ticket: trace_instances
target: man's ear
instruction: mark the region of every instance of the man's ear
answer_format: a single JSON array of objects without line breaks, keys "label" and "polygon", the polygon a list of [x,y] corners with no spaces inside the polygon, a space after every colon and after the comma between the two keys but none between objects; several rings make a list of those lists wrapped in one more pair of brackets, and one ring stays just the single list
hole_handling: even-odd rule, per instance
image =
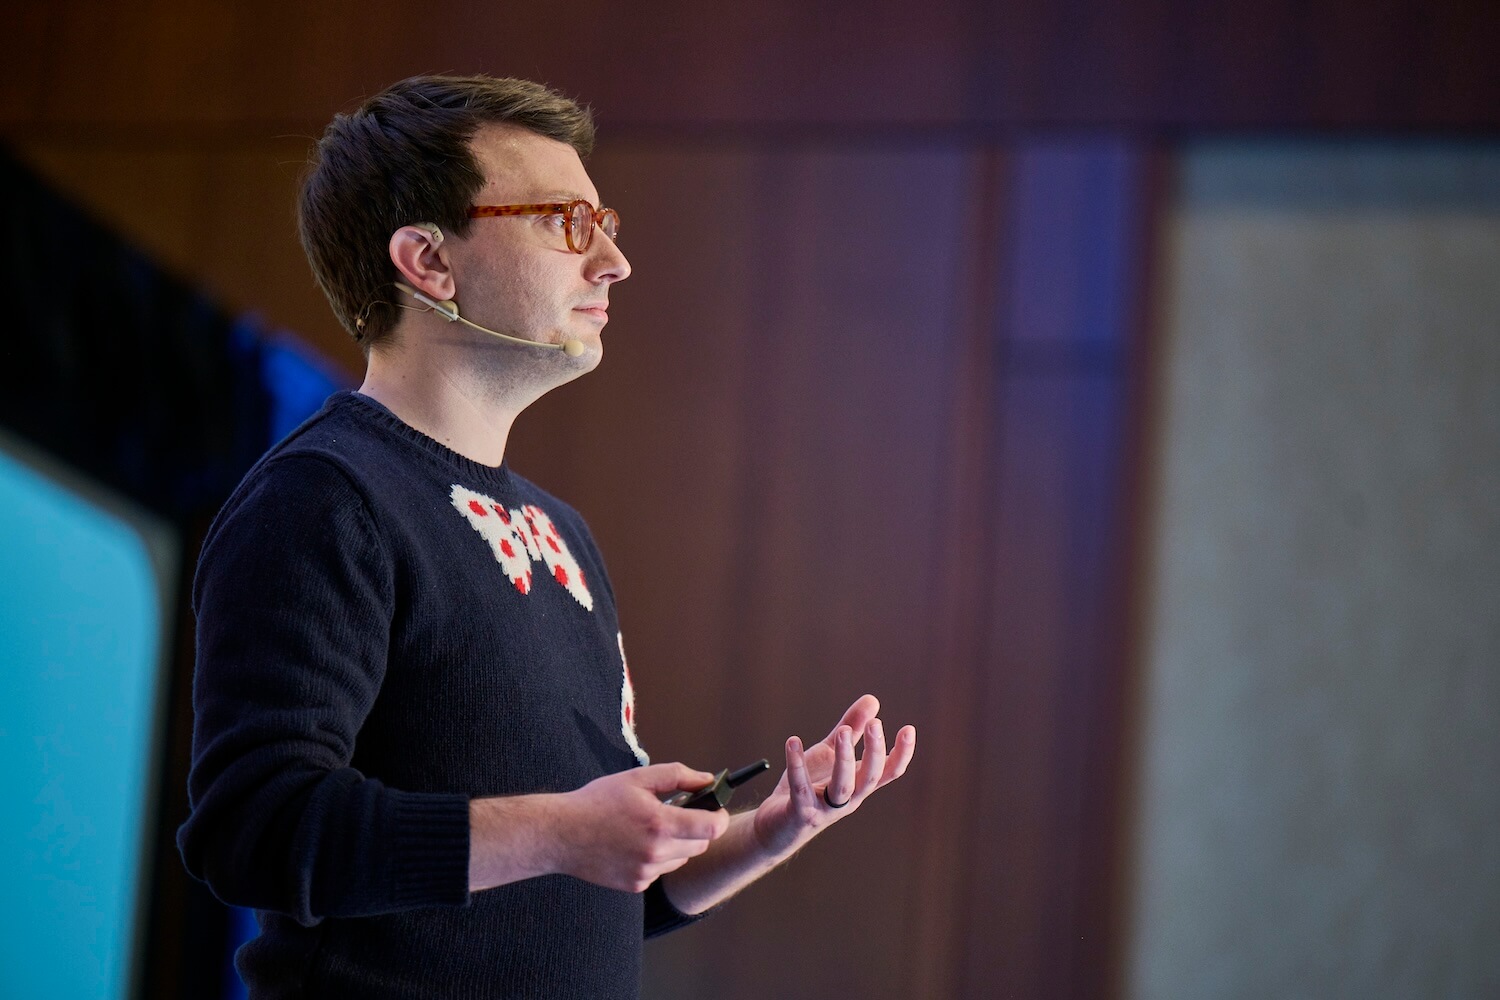
[{"label": "man's ear", "polygon": [[439,227],[430,223],[420,222],[404,226],[394,232],[389,243],[390,258],[407,283],[417,290],[438,301],[453,299],[455,292],[455,284],[446,252],[440,250],[444,237]]}]

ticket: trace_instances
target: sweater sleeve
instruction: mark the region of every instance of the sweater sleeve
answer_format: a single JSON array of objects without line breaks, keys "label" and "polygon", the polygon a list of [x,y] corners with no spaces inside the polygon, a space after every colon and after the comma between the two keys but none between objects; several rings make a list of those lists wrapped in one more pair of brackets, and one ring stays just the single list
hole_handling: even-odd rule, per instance
[{"label": "sweater sleeve", "polygon": [[469,803],[465,795],[409,792],[388,787],[350,767],[357,735],[383,683],[394,599],[393,574],[361,495],[333,463],[311,455],[273,458],[254,474],[220,514],[205,544],[194,585],[194,607],[198,621],[189,817],[177,833],[186,866],[225,902],[284,913],[309,926],[326,916],[370,915],[435,904],[463,905],[468,901]]},{"label": "sweater sleeve", "polygon": [[667,895],[660,879],[656,879],[644,892],[644,922],[643,935],[645,939],[654,938],[693,924],[714,912],[719,907],[714,907],[699,914],[686,914],[679,910],[671,901]]}]

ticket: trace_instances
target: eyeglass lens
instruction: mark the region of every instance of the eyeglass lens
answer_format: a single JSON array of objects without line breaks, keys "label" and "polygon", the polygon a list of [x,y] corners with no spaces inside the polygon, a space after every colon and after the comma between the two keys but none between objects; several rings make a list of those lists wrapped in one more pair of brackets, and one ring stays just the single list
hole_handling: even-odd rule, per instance
[{"label": "eyeglass lens", "polygon": [[[569,241],[574,252],[582,252],[588,247],[592,237],[595,224],[595,216],[592,206],[585,202],[574,203],[568,219]],[[602,211],[601,227],[608,238],[615,241],[618,231],[618,217],[614,211],[606,209]]]},{"label": "eyeglass lens", "polygon": [[575,251],[580,252],[586,249],[591,239],[594,222],[593,215],[589,205],[582,202],[578,202],[573,205],[569,219],[569,234],[572,247]]}]

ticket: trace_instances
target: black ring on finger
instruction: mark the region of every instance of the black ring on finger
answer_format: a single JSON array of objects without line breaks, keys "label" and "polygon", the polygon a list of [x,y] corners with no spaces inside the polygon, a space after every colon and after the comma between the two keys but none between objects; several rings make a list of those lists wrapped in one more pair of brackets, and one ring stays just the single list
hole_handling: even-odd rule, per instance
[{"label": "black ring on finger", "polygon": [[826,785],[822,792],[822,796],[823,800],[827,806],[833,809],[841,809],[847,806],[853,798],[847,799],[842,803],[835,803],[831,801],[828,794],[829,789]]}]

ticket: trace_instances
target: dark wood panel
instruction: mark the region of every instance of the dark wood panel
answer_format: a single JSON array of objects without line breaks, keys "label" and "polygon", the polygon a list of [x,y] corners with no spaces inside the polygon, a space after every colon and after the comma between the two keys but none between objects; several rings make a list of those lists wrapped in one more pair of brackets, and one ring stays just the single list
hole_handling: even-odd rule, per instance
[{"label": "dark wood panel", "polygon": [[294,330],[298,337],[351,373],[363,373],[363,358],[351,336],[339,325],[313,276],[296,232],[295,204],[306,159],[307,142],[290,138],[201,150],[198,154],[205,176],[213,180],[199,204],[199,256],[191,263],[201,281],[218,292],[228,309],[256,312],[271,326]]},{"label": "dark wood panel", "polygon": [[996,4],[948,0],[916,6],[891,2],[806,5],[784,0],[758,5],[583,3],[561,17],[552,8],[444,0],[415,11],[389,0],[366,3],[225,5],[153,0],[127,7],[67,0],[22,18],[0,74],[0,123],[13,133],[50,128],[170,129],[233,135],[256,125],[319,130],[330,111],[416,71],[480,71],[542,79],[593,102],[612,130],[707,131],[734,138],[748,128],[851,131],[1079,126],[1150,129],[1311,127],[1496,129],[1500,123],[1500,7],[1468,0],[1271,1],[1230,7],[1173,0],[1108,5],[1072,0]]},{"label": "dark wood panel", "polygon": [[5,14],[7,44],[3,46],[4,64],[0,72],[0,122],[21,125],[35,123],[43,112],[43,97],[50,82],[48,76],[57,64],[55,49],[57,14],[52,4],[13,5]]},{"label": "dark wood panel", "polygon": [[970,477],[984,498],[973,506],[993,519],[974,534],[990,564],[982,577],[985,606],[973,616],[968,713],[973,734],[972,793],[952,865],[970,876],[952,922],[963,947],[950,951],[946,994],[970,996],[1096,997],[1111,989],[1109,934],[1115,905],[1123,695],[1130,660],[1122,626],[1129,593],[1127,571],[1134,483],[1130,464],[1139,407],[1133,365],[1144,344],[1146,264],[1157,169],[1148,149],[1104,140],[1021,144],[1010,152],[994,185],[1001,194],[994,229],[1005,237],[996,259],[989,351],[988,432],[971,436],[982,457],[970,461],[988,473]]},{"label": "dark wood panel", "polygon": [[611,292],[611,322],[605,333],[605,358],[598,371],[543,398],[518,424],[509,453],[516,467],[580,507],[601,539],[620,599],[623,627],[638,686],[638,715],[643,741],[658,759],[688,758],[708,766],[729,750],[721,731],[730,713],[724,671],[733,654],[732,605],[740,597],[732,567],[739,540],[733,526],[742,506],[743,434],[740,424],[751,352],[756,347],[753,294],[742,241],[754,221],[754,202],[746,196],[764,170],[764,157],[707,153],[672,155],[648,148],[615,148],[597,160],[592,173],[602,196],[622,212],[622,244],[634,273]]},{"label": "dark wood panel", "polygon": [[960,264],[956,364],[951,382],[945,388],[951,401],[935,489],[941,490],[943,515],[930,528],[933,544],[942,554],[931,581],[932,612],[922,625],[932,655],[925,670],[924,717],[929,720],[920,782],[915,789],[920,830],[917,852],[909,861],[919,876],[914,904],[904,919],[907,959],[901,996],[957,997],[969,942],[967,919],[968,899],[992,888],[976,876],[968,846],[984,838],[971,833],[977,816],[975,790],[988,780],[979,746],[997,735],[976,707],[990,668],[986,622],[994,586],[995,506],[997,491],[996,361],[999,349],[997,318],[1007,298],[1004,277],[1013,259],[1013,242],[999,237],[1011,228],[1011,156],[992,150],[975,157],[965,196],[965,221],[957,234],[967,250]]},{"label": "dark wood panel", "polygon": [[1085,822],[1098,817],[1089,800],[1111,797],[1119,748],[1098,739],[1117,708],[1108,699],[1124,657],[1109,628],[1120,599],[1115,561],[1122,547],[1120,518],[1121,452],[1125,397],[1120,380],[1112,375],[1017,376],[1003,384],[997,466],[995,581],[987,623],[990,638],[974,712],[990,737],[977,744],[983,781],[976,784],[973,818],[966,830],[969,868],[981,889],[967,897],[961,995],[980,996],[988,983],[1021,997],[1085,997],[1098,995],[1106,969],[1079,967],[1088,936],[1105,932],[1086,909],[1093,879],[1108,876],[1110,844]]},{"label": "dark wood panel", "polygon": [[403,29],[395,3],[306,5],[268,4],[200,4],[175,0],[148,0],[128,7],[77,0],[57,4],[57,27],[53,34],[51,84],[43,95],[42,116],[45,120],[112,124],[130,129],[168,125],[207,128],[234,122],[238,132],[260,122],[288,122],[306,119],[317,103],[323,106],[319,119],[370,89],[362,78],[364,67],[376,72],[396,68],[380,64],[388,43],[409,44],[417,39]]},{"label": "dark wood panel", "polygon": [[272,326],[290,329],[349,373],[363,370],[363,360],[352,339],[337,323],[313,278],[296,236],[294,204],[308,144],[292,139],[203,146],[173,142],[142,144],[118,140],[95,143],[68,139],[26,141],[15,147],[21,158],[102,222],[150,254],[161,266],[211,292],[226,310],[257,312]]},{"label": "dark wood panel", "polygon": [[161,266],[180,276],[200,283],[203,277],[196,266],[201,248],[201,212],[208,190],[201,156],[182,148],[138,147],[125,149],[113,144],[36,141],[17,146],[18,156],[60,192],[102,223],[151,255]]},{"label": "dark wood panel", "polygon": [[[786,734],[819,740],[851,699],[868,689],[881,696],[892,723],[916,722],[930,744],[962,737],[928,711],[933,578],[947,553],[942,470],[957,347],[966,197],[971,189],[971,157],[949,150],[883,153],[681,154],[628,150],[601,156],[595,176],[628,218],[634,276],[616,291],[605,370],[556,394],[517,436],[516,464],[556,470],[563,492],[585,509],[605,548],[621,599],[642,708],[642,733],[654,753],[718,766],[762,755],[777,758]],[[897,997],[911,961],[898,915],[916,905],[919,816],[915,810],[926,748],[917,773],[710,922],[649,950],[649,995],[824,996],[841,989]],[[704,246],[685,239],[708,221]],[[673,211],[687,190],[696,208]]]},{"label": "dark wood panel", "polygon": [[[856,689],[872,688],[923,730],[922,757],[897,806],[873,803],[876,821],[849,825],[702,927],[651,950],[652,995],[823,995],[841,985],[873,995],[988,995],[999,983],[1023,996],[1101,996],[1107,985],[1125,653],[1119,629],[1129,528],[1127,446],[1134,418],[1129,361],[1139,342],[1149,171],[1140,149],[1105,141],[1020,147],[1007,155],[806,152],[758,155],[630,149],[602,156],[594,171],[603,191],[642,220],[629,231],[635,275],[617,291],[608,365],[548,400],[518,434],[514,460],[581,504],[606,545],[627,617],[649,746],[708,765],[776,749],[785,733],[821,726]],[[682,241],[684,193],[722,222],[726,244],[701,250]],[[688,717],[651,712],[677,694],[698,705]],[[821,927],[842,929],[836,957],[815,946]],[[756,940],[756,952],[736,957],[734,941]],[[864,206],[852,235],[849,206]]]}]

